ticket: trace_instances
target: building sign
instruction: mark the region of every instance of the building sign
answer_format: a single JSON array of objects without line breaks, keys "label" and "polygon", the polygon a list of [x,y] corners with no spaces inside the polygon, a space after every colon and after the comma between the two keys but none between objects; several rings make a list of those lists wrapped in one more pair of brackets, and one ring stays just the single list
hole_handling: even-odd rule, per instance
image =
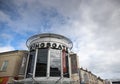
[{"label": "building sign", "polygon": [[65,49],[65,51],[68,51],[68,47],[65,46],[59,43],[46,42],[41,42],[43,43],[35,43],[31,45],[30,46],[30,50],[35,50],[37,48],[49,48],[49,47],[53,49],[57,49],[61,50]]}]

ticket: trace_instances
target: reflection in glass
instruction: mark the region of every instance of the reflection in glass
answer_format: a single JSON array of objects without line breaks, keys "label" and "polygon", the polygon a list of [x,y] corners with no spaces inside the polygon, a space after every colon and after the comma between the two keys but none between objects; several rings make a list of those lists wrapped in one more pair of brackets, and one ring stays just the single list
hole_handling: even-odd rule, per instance
[{"label": "reflection in glass", "polygon": [[61,74],[61,51],[60,50],[50,49],[50,76],[60,76]]},{"label": "reflection in glass", "polygon": [[27,56],[24,56],[22,59],[22,61],[20,69],[19,74],[24,75],[25,73],[25,68],[26,70],[25,66],[26,68]]},{"label": "reflection in glass", "polygon": [[34,65],[35,57],[35,51],[30,51],[29,59],[27,71],[26,78],[29,78],[33,76],[30,74],[33,74]]},{"label": "reflection in glass", "polygon": [[47,59],[48,53],[48,49],[38,49],[37,61],[36,65],[36,69],[35,76],[37,77],[41,77],[46,76],[47,68]]},{"label": "reflection in glass", "polygon": [[6,71],[8,65],[8,61],[6,59],[3,63],[1,68],[0,71]]}]

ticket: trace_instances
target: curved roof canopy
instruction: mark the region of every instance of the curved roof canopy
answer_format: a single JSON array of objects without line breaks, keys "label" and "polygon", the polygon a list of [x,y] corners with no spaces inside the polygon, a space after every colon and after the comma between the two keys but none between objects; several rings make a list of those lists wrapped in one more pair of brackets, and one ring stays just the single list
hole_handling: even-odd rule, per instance
[{"label": "curved roof canopy", "polygon": [[61,43],[68,47],[70,49],[72,49],[73,45],[72,41],[66,37],[61,35],[50,33],[42,33],[44,34],[40,34],[34,35],[29,38],[28,39],[26,42],[27,47],[28,47],[34,43],[45,42],[52,42]]}]

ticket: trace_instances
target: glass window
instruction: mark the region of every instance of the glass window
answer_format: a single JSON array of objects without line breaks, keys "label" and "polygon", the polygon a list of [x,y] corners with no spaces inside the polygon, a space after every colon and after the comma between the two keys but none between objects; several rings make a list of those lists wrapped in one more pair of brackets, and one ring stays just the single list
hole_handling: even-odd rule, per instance
[{"label": "glass window", "polygon": [[50,76],[60,76],[61,74],[61,51],[60,50],[50,49]]},{"label": "glass window", "polygon": [[46,76],[47,68],[47,59],[48,53],[48,49],[39,49],[38,52],[37,58],[36,69],[35,76],[37,77],[41,77]]},{"label": "glass window", "polygon": [[88,83],[89,79],[88,80],[88,76],[85,72],[84,77],[84,79],[85,83]]},{"label": "glass window", "polygon": [[8,65],[8,61],[5,60],[2,65],[1,70],[2,71],[6,71]]},{"label": "glass window", "polygon": [[27,78],[32,77],[33,73],[34,66],[35,56],[35,49],[34,51],[30,51],[29,60],[28,65],[27,72],[26,76]]},{"label": "glass window", "polygon": [[19,74],[24,75],[25,73],[26,66],[27,60],[27,56],[24,56],[22,59],[22,61],[20,69]]}]

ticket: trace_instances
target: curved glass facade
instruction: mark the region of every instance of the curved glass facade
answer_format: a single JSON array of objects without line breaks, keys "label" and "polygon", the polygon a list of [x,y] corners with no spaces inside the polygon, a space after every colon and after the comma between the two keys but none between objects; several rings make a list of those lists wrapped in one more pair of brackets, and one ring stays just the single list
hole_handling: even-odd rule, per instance
[{"label": "curved glass facade", "polygon": [[54,34],[42,34],[40,35],[36,35],[28,39],[27,43],[28,49],[29,47],[30,52],[28,60],[29,60],[28,62],[28,66],[26,72],[26,78],[35,77],[65,77],[69,78],[70,76],[70,72],[69,55],[68,50],[72,48],[72,42],[70,40],[63,36]]},{"label": "curved glass facade", "polygon": [[68,53],[65,52],[67,51],[63,51],[58,49],[51,49],[45,48],[47,49],[37,49],[35,52],[35,50],[30,52],[28,66],[26,76],[26,78],[29,78],[33,76],[34,77],[62,77],[60,76],[65,77],[69,77],[69,68],[68,70],[69,66],[68,57]]}]

